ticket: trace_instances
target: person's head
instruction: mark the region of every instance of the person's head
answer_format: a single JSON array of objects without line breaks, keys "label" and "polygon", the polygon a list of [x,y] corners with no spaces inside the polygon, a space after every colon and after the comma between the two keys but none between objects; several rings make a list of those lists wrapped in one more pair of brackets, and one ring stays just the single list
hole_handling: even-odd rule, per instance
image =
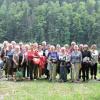
[{"label": "person's head", "polygon": [[9,44],[8,41],[4,41],[3,43],[3,47],[6,48],[7,48],[8,44]]},{"label": "person's head", "polygon": [[29,48],[32,52],[34,49],[34,45],[32,44],[30,44]]},{"label": "person's head", "polygon": [[11,43],[13,46],[14,49],[16,45],[16,42],[15,41],[11,41]]},{"label": "person's head", "polygon": [[67,44],[64,45],[65,49],[69,49],[69,45]]},{"label": "person's head", "polygon": [[59,51],[61,47],[60,44],[57,44],[56,46],[56,50]]},{"label": "person's head", "polygon": [[53,45],[50,46],[50,51],[53,52],[55,51],[55,46]]},{"label": "person's head", "polygon": [[22,47],[23,46],[23,42],[19,42],[19,46]]},{"label": "person's head", "polygon": [[27,43],[25,46],[25,51],[28,51],[29,49],[29,45]]},{"label": "person's head", "polygon": [[78,45],[74,45],[74,51],[78,51],[79,49]]},{"label": "person's head", "polygon": [[71,41],[71,45],[73,48],[76,44],[77,43],[73,41],[72,43]]},{"label": "person's head", "polygon": [[49,43],[47,46],[47,49],[50,53],[50,49],[51,45]]},{"label": "person's head", "polygon": [[79,46],[79,50],[83,50],[83,46],[85,45],[81,44]]},{"label": "person's head", "polygon": [[38,45],[38,48],[41,52],[42,48],[42,45]]},{"label": "person's head", "polygon": [[61,53],[64,54],[65,54],[65,49],[66,51],[65,47],[62,47],[61,49]]},{"label": "person's head", "polygon": [[96,44],[93,44],[91,47],[92,50],[96,50],[97,48]]},{"label": "person's head", "polygon": [[83,47],[83,48],[85,51],[89,49],[88,45],[86,43]]},{"label": "person's head", "polygon": [[34,45],[33,46],[34,50],[38,49],[38,43],[36,42],[32,44]]},{"label": "person's head", "polygon": [[45,48],[46,48],[46,44],[47,45],[46,41],[43,41],[42,43],[42,47]]},{"label": "person's head", "polygon": [[13,49],[13,45],[11,44],[9,44],[8,49],[8,50],[12,50]]},{"label": "person's head", "polygon": [[19,53],[20,52],[20,48],[19,45],[16,45],[15,48],[15,52]]},{"label": "person's head", "polygon": [[47,45],[46,41],[43,41],[42,44],[42,46],[46,46]]}]

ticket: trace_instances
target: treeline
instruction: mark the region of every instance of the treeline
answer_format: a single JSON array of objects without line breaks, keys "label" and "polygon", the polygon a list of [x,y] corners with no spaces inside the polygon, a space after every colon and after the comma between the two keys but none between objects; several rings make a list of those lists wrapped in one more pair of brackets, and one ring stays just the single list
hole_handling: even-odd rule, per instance
[{"label": "treeline", "polygon": [[99,46],[100,38],[100,0],[0,0],[0,42],[4,42],[2,41],[7,40],[11,41],[14,40],[18,42],[18,41],[31,42],[37,41],[38,42],[45,40],[49,43],[54,43],[52,44],[61,43],[59,44],[69,43],[72,41],[76,41],[79,43],[87,43],[91,44],[92,43],[97,43]]}]

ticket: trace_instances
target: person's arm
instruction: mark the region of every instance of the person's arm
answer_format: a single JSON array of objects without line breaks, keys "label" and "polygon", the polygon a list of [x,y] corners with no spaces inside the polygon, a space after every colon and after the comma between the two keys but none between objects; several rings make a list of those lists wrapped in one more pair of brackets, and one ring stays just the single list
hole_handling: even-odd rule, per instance
[{"label": "person's arm", "polygon": [[51,62],[50,55],[52,53],[49,52],[47,56],[47,62],[51,63],[49,62]]},{"label": "person's arm", "polygon": [[23,56],[21,64],[21,66],[24,62],[24,53]]},{"label": "person's arm", "polygon": [[80,60],[82,63],[82,53],[80,51]]}]

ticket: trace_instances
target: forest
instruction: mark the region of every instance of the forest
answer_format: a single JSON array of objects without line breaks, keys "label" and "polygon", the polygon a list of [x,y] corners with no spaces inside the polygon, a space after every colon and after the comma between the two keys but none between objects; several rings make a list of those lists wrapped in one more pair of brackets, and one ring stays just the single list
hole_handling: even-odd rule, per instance
[{"label": "forest", "polygon": [[72,41],[74,41],[78,43],[86,43],[90,44],[95,43],[100,47],[100,0],[0,0],[0,42],[2,42],[5,40],[11,41],[13,40],[17,42],[22,41],[26,43],[27,42],[36,42],[40,43],[45,40],[46,41],[49,43],[54,44],[58,44],[56,43],[62,44],[69,43]]}]

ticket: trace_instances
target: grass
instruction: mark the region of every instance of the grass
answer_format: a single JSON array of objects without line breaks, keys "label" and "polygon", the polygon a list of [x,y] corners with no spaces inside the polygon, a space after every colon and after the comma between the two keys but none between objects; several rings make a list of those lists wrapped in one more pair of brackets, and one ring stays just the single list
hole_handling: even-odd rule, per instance
[{"label": "grass", "polygon": [[4,81],[0,81],[0,100],[100,100],[100,82],[94,81],[90,81],[87,83],[68,83],[70,82],[64,83],[51,83],[47,81],[43,80],[38,80],[36,81],[30,81],[16,82]]}]

